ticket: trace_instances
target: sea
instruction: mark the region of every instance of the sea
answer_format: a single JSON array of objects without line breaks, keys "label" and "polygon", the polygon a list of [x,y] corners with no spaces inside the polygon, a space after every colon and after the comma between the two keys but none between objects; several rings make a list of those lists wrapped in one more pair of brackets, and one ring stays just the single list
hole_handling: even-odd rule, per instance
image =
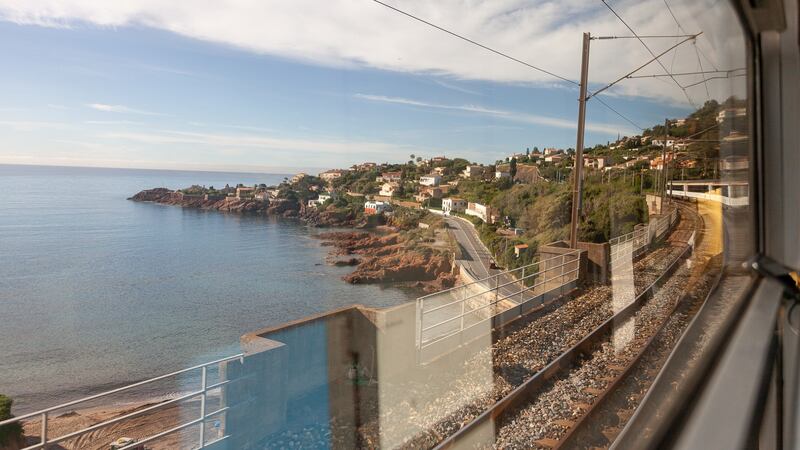
[{"label": "sea", "polygon": [[[0,165],[0,393],[12,397],[17,415],[237,353],[241,334],[355,303],[384,308],[413,300],[416,291],[376,285],[350,285],[340,279],[353,268],[325,265],[327,250],[315,236],[324,231],[289,219],[207,211],[126,200],[140,190],[157,187],[180,188],[195,184],[219,187],[229,184],[279,183],[287,174],[265,174]],[[171,395],[144,389],[138,395]]]}]

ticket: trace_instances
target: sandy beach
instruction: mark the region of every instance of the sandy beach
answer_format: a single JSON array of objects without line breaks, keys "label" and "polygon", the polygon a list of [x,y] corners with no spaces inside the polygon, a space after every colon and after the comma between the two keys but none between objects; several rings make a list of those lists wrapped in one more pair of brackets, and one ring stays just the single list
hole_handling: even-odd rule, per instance
[{"label": "sandy beach", "polygon": [[[120,422],[100,428],[77,437],[66,440],[48,448],[58,449],[107,450],[111,442],[121,437],[139,439],[159,433],[199,417],[199,400],[192,400],[166,406]],[[48,435],[51,439],[109,420],[142,410],[159,403],[158,401],[144,401],[139,403],[116,406],[101,406],[56,413],[48,419]],[[191,448],[196,446],[199,439],[199,425],[170,434],[146,444],[146,448],[154,450]],[[38,442],[41,430],[40,419],[24,421],[24,433],[28,445]],[[210,419],[206,426],[206,440],[213,440],[218,431],[214,428],[214,420]],[[208,406],[210,411],[218,408],[218,399],[209,399]]]}]

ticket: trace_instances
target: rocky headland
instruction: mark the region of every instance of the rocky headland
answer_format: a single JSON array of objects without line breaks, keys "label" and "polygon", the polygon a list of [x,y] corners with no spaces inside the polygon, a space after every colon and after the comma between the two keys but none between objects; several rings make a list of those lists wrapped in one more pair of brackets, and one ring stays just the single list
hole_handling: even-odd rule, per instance
[{"label": "rocky headland", "polygon": [[155,188],[141,191],[128,199],[139,202],[152,202],[161,204],[225,212],[271,215],[287,218],[296,218],[311,226],[324,227],[362,227],[367,224],[358,220],[355,214],[348,212],[322,210],[312,207],[308,207],[295,199],[273,199],[269,200],[241,199],[234,197],[227,197],[200,195],[191,195],[165,188]]},{"label": "rocky headland", "polygon": [[353,284],[380,283],[392,283],[420,288],[427,292],[433,292],[452,287],[456,282],[457,276],[450,258],[447,254],[411,244],[402,232],[394,231],[384,235],[364,232],[332,232],[319,235],[324,245],[333,247],[328,258],[329,263],[339,265],[356,265],[355,270],[342,279]]},{"label": "rocky headland", "polygon": [[[323,245],[332,247],[328,259],[328,264],[355,267],[353,272],[343,277],[344,281],[354,284],[389,283],[418,288],[430,293],[453,286],[457,279],[449,253],[441,250],[435,250],[420,244],[408,231],[401,231],[392,227],[386,227],[384,235],[359,231],[321,233]],[[369,222],[351,211],[332,210],[308,207],[297,200],[289,199],[262,200],[203,195],[193,195],[164,188],[155,188],[141,191],[128,199],[139,202],[151,202],[168,205],[233,213],[269,215],[297,219],[311,226],[358,228],[371,227],[383,222],[380,217],[370,215]]]}]

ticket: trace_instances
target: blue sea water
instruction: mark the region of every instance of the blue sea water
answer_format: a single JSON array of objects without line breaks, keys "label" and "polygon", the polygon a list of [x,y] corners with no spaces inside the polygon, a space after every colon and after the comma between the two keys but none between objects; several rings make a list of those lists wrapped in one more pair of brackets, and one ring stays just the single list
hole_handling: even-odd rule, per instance
[{"label": "blue sea water", "polygon": [[155,187],[181,188],[193,184],[221,186],[228,184],[278,183],[286,175],[22,166],[0,165],[0,393],[14,397],[16,414],[43,407],[238,352],[238,339],[243,333],[354,303],[382,307],[410,301],[414,293],[403,289],[347,284],[339,278],[351,269],[325,265],[326,250],[313,235],[323,232],[290,220],[195,210],[125,200],[140,190]]}]

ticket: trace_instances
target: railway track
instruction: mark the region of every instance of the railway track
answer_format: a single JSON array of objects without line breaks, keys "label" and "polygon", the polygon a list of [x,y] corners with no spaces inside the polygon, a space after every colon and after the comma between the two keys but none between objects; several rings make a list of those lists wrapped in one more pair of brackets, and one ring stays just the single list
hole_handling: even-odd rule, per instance
[{"label": "railway track", "polygon": [[[506,387],[506,393],[472,420],[462,426],[439,443],[439,449],[466,443],[474,444],[475,430],[497,427],[495,445],[504,448],[530,448],[532,442],[542,448],[552,448],[567,444],[572,439],[581,435],[570,430],[583,426],[593,414],[595,404],[619,386],[626,374],[631,373],[650,346],[669,341],[657,337],[673,322],[666,318],[679,316],[677,312],[686,309],[683,305],[690,303],[681,301],[691,278],[699,273],[696,265],[694,271],[681,264],[692,250],[688,242],[698,239],[702,224],[700,217],[688,206],[680,205],[681,219],[662,247],[653,250],[633,266],[635,299],[626,306],[611,314],[597,314],[604,320],[575,344],[541,367],[523,381]],[[668,328],[678,335],[682,328],[672,323]],[[619,337],[619,331],[627,329],[629,337]],[[698,289],[697,298],[702,298],[703,287]],[[612,427],[607,427],[606,432],[613,433]],[[503,371],[501,360],[498,372]],[[481,446],[492,445],[482,441]],[[623,418],[628,412],[620,411]],[[698,286],[706,286],[694,280]]]},{"label": "railway track", "polygon": [[[631,299],[650,287],[686,250],[686,237],[698,228],[692,214],[682,214],[679,221],[665,240],[635,261],[630,261],[626,282],[621,287],[595,286],[588,288],[581,294],[562,303],[551,304],[534,317],[521,320],[499,331],[490,346],[476,354],[444,378],[438,373],[425,382],[411,381],[399,389],[416,394],[412,397],[427,399],[423,402],[402,401],[381,408],[382,420],[370,420],[358,428],[364,442],[379,442],[381,437],[391,436],[402,439],[404,448],[432,448],[460,430],[554,361],[614,315],[614,301],[622,292]],[[492,376],[487,380],[487,369]]]}]

